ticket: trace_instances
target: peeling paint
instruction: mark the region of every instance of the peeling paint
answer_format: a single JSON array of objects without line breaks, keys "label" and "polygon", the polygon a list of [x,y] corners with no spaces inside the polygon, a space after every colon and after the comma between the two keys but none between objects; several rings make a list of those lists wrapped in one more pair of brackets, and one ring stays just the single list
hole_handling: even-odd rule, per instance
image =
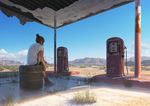
[{"label": "peeling paint", "polygon": [[[0,2],[1,2],[7,5],[21,10],[21,12],[26,13],[30,13],[34,16],[32,17],[35,18],[40,22],[45,25],[52,27],[54,27],[54,15],[56,11],[57,19],[57,27],[61,27],[65,25],[70,24],[72,23],[88,17],[91,16],[92,16],[105,11],[128,3],[133,1],[135,0],[79,0],[75,2],[67,7],[59,10],[57,11],[52,10],[51,8],[45,7],[43,9],[39,8],[35,10],[30,10],[22,6],[15,4],[12,2],[8,0],[1,0]],[[19,19],[21,18],[20,16]]]},{"label": "peeling paint", "polygon": [[135,77],[139,77],[140,76],[141,68],[141,11],[140,0],[136,0],[135,3],[135,7],[136,5],[135,10],[136,14],[135,23]]}]

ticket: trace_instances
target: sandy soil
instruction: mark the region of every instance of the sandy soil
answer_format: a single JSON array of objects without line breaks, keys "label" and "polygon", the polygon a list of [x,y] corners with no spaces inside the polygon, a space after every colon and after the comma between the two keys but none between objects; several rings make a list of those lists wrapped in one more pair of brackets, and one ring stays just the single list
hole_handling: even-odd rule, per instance
[{"label": "sandy soil", "polygon": [[[80,74],[75,76],[74,75],[71,81],[70,79],[64,80],[63,78],[59,79],[56,87],[59,88],[63,86],[68,88],[68,90],[55,93],[44,92],[40,93],[39,94],[43,95],[33,98],[31,98],[19,101],[13,105],[9,105],[10,106],[150,106],[150,99],[149,101],[150,95],[150,91],[148,90],[139,90],[135,91],[136,88],[124,88],[119,86],[115,87],[112,85],[110,85],[102,83],[100,84],[97,83],[95,84],[99,86],[92,86],[92,88],[90,88],[90,91],[95,93],[97,98],[97,102],[93,104],[87,104],[83,105],[72,102],[73,98],[74,95],[78,92],[88,89],[87,85],[83,90],[82,85],[80,84],[75,84],[78,83],[78,79],[80,81],[83,76],[90,77],[97,75],[103,74],[106,72],[103,70],[101,70],[97,67],[92,68],[88,67],[83,68],[77,67],[70,67],[70,71],[75,71],[80,72]],[[0,99],[5,96],[2,95],[7,95],[8,91],[10,91],[12,92],[10,93],[14,93],[15,97],[21,97],[22,93],[19,88],[18,83],[16,84],[5,84],[0,85]],[[27,95],[27,97],[30,96],[29,94],[25,93],[23,93],[23,95]],[[53,68],[49,68],[48,71],[53,71]],[[79,88],[76,88],[77,85],[81,85],[81,86],[78,86]],[[11,99],[7,99],[10,100],[10,104],[11,104]],[[20,92],[21,93],[16,93],[16,92]],[[12,91],[11,88],[12,90],[13,88],[13,92]],[[73,79],[75,78],[76,80]],[[81,90],[80,87],[82,88]],[[7,92],[2,92],[5,91]],[[0,105],[1,106],[1,102]]]},{"label": "sandy soil", "polygon": [[[74,67],[76,66],[70,66],[69,68],[69,72],[79,72],[79,76],[83,76],[90,77],[97,75],[104,74],[106,73],[105,70],[101,70],[98,66],[96,67],[86,67],[82,68],[78,66]],[[47,71],[52,71],[52,73],[54,69],[52,68],[54,67],[49,67],[48,66]]]},{"label": "sandy soil", "polygon": [[61,92],[51,95],[46,96],[41,98],[34,99],[27,101],[22,102],[15,105],[16,106],[149,106],[150,102],[149,100],[150,96],[150,93],[147,93],[134,91],[122,89],[118,89],[105,87],[100,87],[98,88],[91,88],[90,91],[95,93],[97,98],[97,102],[93,104],[85,104],[83,105],[72,102],[73,97],[77,91],[78,92],[83,91],[83,89],[81,90],[76,90],[69,92]]}]

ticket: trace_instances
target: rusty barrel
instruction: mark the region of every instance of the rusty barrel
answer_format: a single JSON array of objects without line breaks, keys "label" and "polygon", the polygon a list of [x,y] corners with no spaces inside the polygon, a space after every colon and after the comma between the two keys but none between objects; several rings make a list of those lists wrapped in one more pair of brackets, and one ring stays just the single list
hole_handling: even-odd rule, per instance
[{"label": "rusty barrel", "polygon": [[40,65],[21,65],[19,68],[19,73],[20,83],[20,87],[24,89],[37,89],[42,88],[43,84],[43,75],[42,70],[43,72],[43,67]]}]

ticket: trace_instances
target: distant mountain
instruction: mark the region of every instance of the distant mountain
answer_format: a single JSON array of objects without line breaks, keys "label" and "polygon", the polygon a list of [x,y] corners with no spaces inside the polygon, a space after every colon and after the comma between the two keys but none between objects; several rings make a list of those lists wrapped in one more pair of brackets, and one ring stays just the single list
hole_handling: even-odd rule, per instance
[{"label": "distant mountain", "polygon": [[142,63],[143,66],[150,66],[150,60],[143,60]]},{"label": "distant mountain", "polygon": [[76,65],[105,65],[106,64],[106,60],[102,58],[91,58],[88,57],[80,59],[76,59],[74,60],[69,62],[69,64]]},{"label": "distant mountain", "polygon": [[[144,66],[150,66],[150,57],[146,56],[142,56],[141,59],[141,64]],[[134,64],[134,57],[132,57],[128,59],[128,64],[129,66],[133,66]]]},{"label": "distant mountain", "polygon": [[0,60],[0,65],[7,65],[11,66],[12,65],[19,65],[24,64],[18,61],[10,60]]},{"label": "distant mountain", "polygon": [[[131,60],[127,62],[127,66],[134,66],[134,61],[131,61]],[[126,66],[126,63],[125,64]]]},{"label": "distant mountain", "polygon": [[[150,57],[146,56],[142,56],[141,59],[141,61],[148,60],[150,60]],[[128,57],[128,61],[134,61],[134,57],[130,57],[129,59]]]},{"label": "distant mountain", "polygon": [[[106,60],[102,58],[93,58],[85,57],[87,58],[76,59],[72,61],[69,62],[69,64],[74,65],[106,65]],[[141,59],[142,62],[140,63],[144,66],[150,66],[150,57],[142,56]],[[130,66],[134,66],[134,57],[130,57],[132,58],[128,58],[128,60],[127,65]]]}]

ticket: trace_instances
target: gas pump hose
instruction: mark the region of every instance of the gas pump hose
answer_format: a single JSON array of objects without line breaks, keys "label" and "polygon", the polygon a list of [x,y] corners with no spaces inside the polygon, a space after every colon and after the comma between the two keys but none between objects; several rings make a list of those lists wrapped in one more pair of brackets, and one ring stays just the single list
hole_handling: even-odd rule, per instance
[{"label": "gas pump hose", "polygon": [[128,61],[127,56],[127,48],[125,46],[125,53],[126,57],[125,55],[126,62],[125,62],[127,74],[128,76],[128,68],[127,59]]}]

